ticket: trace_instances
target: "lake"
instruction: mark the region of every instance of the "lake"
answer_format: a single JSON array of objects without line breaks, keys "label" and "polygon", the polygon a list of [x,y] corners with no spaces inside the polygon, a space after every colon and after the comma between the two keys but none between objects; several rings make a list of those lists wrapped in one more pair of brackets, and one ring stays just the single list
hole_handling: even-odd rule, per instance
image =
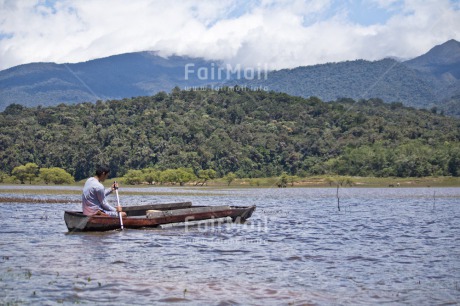
[{"label": "lake", "polygon": [[[20,188],[38,188],[21,185],[17,187],[3,186],[1,196],[59,199],[63,204],[0,203],[0,304],[93,304],[102,305],[125,304],[162,304],[171,303],[193,305],[214,304],[219,305],[250,304],[267,305],[290,304],[310,304],[327,305],[412,304],[416,305],[455,304],[460,301],[460,188],[343,188],[339,190],[340,212],[337,207],[336,188],[240,189],[168,188],[120,188],[120,202],[125,206],[162,202],[191,201],[197,205],[257,205],[256,211],[246,224],[228,224],[204,227],[114,231],[101,233],[68,233],[63,218],[64,210],[81,210],[81,205],[71,202],[79,199],[80,195],[23,195]],[[125,190],[159,192],[172,195],[123,195]],[[108,199],[113,204],[117,203],[114,195]],[[55,187],[64,190],[74,187]]]}]

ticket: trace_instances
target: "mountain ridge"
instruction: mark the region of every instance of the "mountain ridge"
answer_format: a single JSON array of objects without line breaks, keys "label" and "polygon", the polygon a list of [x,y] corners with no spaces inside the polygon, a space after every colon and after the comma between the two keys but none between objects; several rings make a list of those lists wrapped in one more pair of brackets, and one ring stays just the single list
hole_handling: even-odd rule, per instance
[{"label": "mountain ridge", "polygon": [[[428,107],[431,101],[436,100],[436,94],[431,85],[434,79],[428,80],[427,76],[420,77],[419,73],[407,68],[403,63],[388,58],[377,61],[358,60],[323,64],[286,69],[270,72],[267,80],[243,82],[239,85],[258,86],[266,85],[271,90],[285,92],[289,94],[303,97],[316,96],[325,101],[332,101],[340,98],[365,99],[377,97],[387,102],[401,102],[408,106]],[[404,88],[413,88],[417,87],[417,92],[411,94]],[[419,103],[411,103],[414,96]]]},{"label": "mountain ridge", "polygon": [[266,80],[248,80],[244,79],[216,80],[209,78],[201,78],[196,72],[185,79],[185,68],[187,64],[210,71],[222,63],[218,61],[210,61],[200,58],[173,56],[166,58],[159,56],[157,52],[148,51],[127,53],[76,63],[59,64],[46,62],[25,64],[9,68],[0,72],[0,111],[13,103],[34,107],[38,105],[47,106],[63,103],[94,102],[100,100],[129,98],[136,96],[149,96],[161,91],[169,92],[175,87],[211,86],[216,84],[225,85],[246,85],[254,87],[263,87],[273,90],[303,97],[316,96],[328,101],[344,97],[355,99],[379,98],[387,102],[401,102],[405,105],[421,108],[437,108],[449,114],[458,115],[455,110],[460,108],[457,98],[460,94],[460,41],[450,40],[445,43],[434,47],[426,53],[413,59],[401,62],[387,58],[377,61],[356,60],[270,71]]}]

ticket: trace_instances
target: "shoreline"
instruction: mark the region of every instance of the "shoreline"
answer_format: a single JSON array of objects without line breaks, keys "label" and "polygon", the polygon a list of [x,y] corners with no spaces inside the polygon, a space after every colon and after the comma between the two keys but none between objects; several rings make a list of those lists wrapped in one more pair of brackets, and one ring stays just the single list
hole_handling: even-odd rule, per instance
[{"label": "shoreline", "polygon": [[[292,182],[288,182],[285,188],[337,188],[338,185],[341,188],[419,188],[442,187],[460,187],[460,177],[437,177],[403,178],[391,177],[387,178],[365,177],[333,176],[311,176],[313,177],[297,178]],[[138,191],[129,191],[130,188],[142,189],[153,188],[157,188],[186,189],[190,191],[184,193],[196,194],[195,191],[199,192],[207,190],[212,193],[213,189],[266,188],[277,188],[280,181],[279,177],[272,177],[270,178],[250,178],[236,179],[229,185],[224,178],[221,178],[208,181],[206,185],[202,186],[195,183],[189,183],[182,186],[175,184],[150,185],[148,184],[130,185],[122,183],[122,178],[113,178],[105,182],[106,187],[110,186],[111,182],[115,180],[119,181],[122,186],[126,188],[124,193],[133,195],[138,194],[164,194],[162,195],[177,194],[173,191]],[[46,185],[41,182],[34,182],[31,184],[22,184],[0,183],[0,194],[11,193],[12,191],[26,194],[39,193],[80,194],[83,187],[84,181],[80,181],[73,184],[55,185],[50,184]]]},{"label": "shoreline", "polygon": [[[313,177],[300,178],[292,183],[291,181],[286,188],[278,188],[277,184],[279,181],[279,177],[251,179],[235,179],[230,185],[222,178],[210,181],[204,186],[189,184],[183,186],[170,184],[154,185],[143,184],[139,185],[127,185],[121,184],[124,196],[171,196],[218,197],[231,195],[233,191],[248,189],[299,189],[303,188],[334,189],[340,188],[367,189],[402,189],[443,188],[460,188],[460,177],[435,177],[413,178],[389,178],[325,176],[317,176]],[[80,203],[81,191],[85,181],[80,181],[69,185],[48,185],[38,182],[31,184],[16,184],[0,183],[0,204],[5,203],[30,203],[43,204]],[[120,182],[120,177],[105,181],[105,187],[109,187],[114,179]],[[54,198],[63,195],[68,195],[63,199]]]}]

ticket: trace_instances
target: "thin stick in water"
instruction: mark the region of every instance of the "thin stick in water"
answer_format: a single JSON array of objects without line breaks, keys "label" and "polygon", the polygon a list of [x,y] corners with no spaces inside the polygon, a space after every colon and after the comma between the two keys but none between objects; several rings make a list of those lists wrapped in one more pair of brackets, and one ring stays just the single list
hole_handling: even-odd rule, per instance
[{"label": "thin stick in water", "polygon": [[340,205],[339,190],[339,184],[337,184],[337,193],[336,191],[337,203],[338,211],[340,211]]}]

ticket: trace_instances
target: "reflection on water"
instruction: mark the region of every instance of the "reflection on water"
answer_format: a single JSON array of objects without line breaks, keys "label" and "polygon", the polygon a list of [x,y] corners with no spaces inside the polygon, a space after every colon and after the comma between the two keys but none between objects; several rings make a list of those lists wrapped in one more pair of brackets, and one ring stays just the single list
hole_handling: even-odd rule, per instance
[{"label": "reflection on water", "polygon": [[341,211],[337,210],[336,190],[332,188],[314,189],[289,189],[244,189],[216,191],[221,195],[207,196],[121,196],[124,206],[158,202],[191,201],[197,205],[257,205],[257,210],[247,224],[226,224],[216,227],[206,227],[115,231],[103,233],[68,234],[63,219],[63,210],[80,210],[80,204],[70,203],[77,195],[54,195],[63,200],[63,204],[35,204],[0,203],[0,303],[37,304],[57,303],[116,304],[157,304],[175,302],[182,304],[351,304],[400,303],[429,305],[455,303],[460,300],[460,188],[368,189],[349,188],[340,190]]}]

